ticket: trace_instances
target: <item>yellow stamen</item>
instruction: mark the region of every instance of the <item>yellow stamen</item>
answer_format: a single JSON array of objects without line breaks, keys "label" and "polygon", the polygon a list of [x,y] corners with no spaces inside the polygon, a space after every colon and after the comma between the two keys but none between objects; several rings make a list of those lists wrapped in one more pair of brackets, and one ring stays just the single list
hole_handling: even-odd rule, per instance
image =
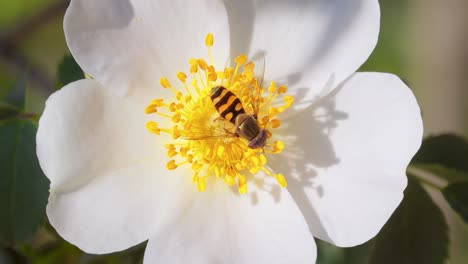
[{"label": "yellow stamen", "polygon": [[201,70],[205,71],[206,69],[207,71],[208,66],[205,60],[201,59],[198,59],[198,64]]},{"label": "yellow stamen", "polygon": [[224,177],[224,181],[227,185],[232,186],[235,184],[235,178],[229,175],[227,175]]},{"label": "yellow stamen", "polygon": [[190,73],[194,74],[198,72],[198,60],[192,58],[189,60],[190,68]]},{"label": "yellow stamen", "polygon": [[178,72],[177,74],[177,77],[181,82],[185,82],[187,77],[187,76],[186,74],[182,72]]},{"label": "yellow stamen", "polygon": [[284,188],[287,187],[287,182],[285,178],[282,174],[278,174],[274,176],[276,177],[275,178],[279,185]]},{"label": "yellow stamen", "polygon": [[214,38],[213,34],[209,33],[208,33],[205,38],[205,44],[208,50],[208,53],[210,64],[214,65],[211,51],[211,48],[214,42]]},{"label": "yellow stamen", "polygon": [[146,127],[148,131],[155,134],[160,135],[160,130],[161,132],[160,128],[159,128],[157,123],[153,121],[150,121],[146,123]]},{"label": "yellow stamen", "polygon": [[[168,127],[160,127],[157,122],[151,121],[146,123],[146,129],[150,132],[157,135],[164,133],[169,135],[172,139],[170,143],[165,145],[169,160],[166,164],[167,170],[174,170],[182,166],[187,165],[193,170],[192,181],[200,192],[207,188],[207,178],[212,176],[214,180],[222,180],[229,186],[237,185],[240,195],[248,192],[249,173],[255,174],[262,170],[270,177],[274,178],[281,187],[287,187],[286,178],[280,173],[273,173],[268,167],[268,156],[280,153],[284,150],[285,144],[281,141],[275,140],[274,129],[281,126],[281,121],[276,116],[291,106],[294,102],[294,97],[285,95],[287,88],[272,81],[268,87],[263,87],[260,76],[255,76],[255,63],[247,61],[247,55],[240,55],[234,59],[235,65],[219,69],[215,68],[211,54],[211,48],[214,42],[214,37],[210,33],[205,36],[205,44],[208,50],[209,64],[202,58],[192,58],[188,60],[188,68],[191,80],[187,81],[187,74],[181,71],[176,73],[176,77],[181,82],[174,87],[165,76],[160,81],[161,87],[170,89],[174,93],[175,100],[154,99],[144,108],[146,114],[153,114],[157,117],[165,119],[172,124]],[[230,111],[229,106],[234,103],[238,98],[242,103],[234,106],[235,111],[239,111],[243,107],[245,112],[249,115],[257,115],[258,127],[265,130],[268,138],[264,148],[253,149],[248,146],[249,141],[235,134],[236,128],[234,124],[222,118],[219,111]],[[215,107],[211,97],[211,88],[222,85],[236,96],[227,100],[224,106]],[[233,117],[235,113],[229,112],[225,118]]]},{"label": "yellow stamen", "polygon": [[243,54],[235,58],[235,60],[234,60],[236,64],[240,65],[244,64],[247,60],[247,56]]},{"label": "yellow stamen", "polygon": [[272,128],[276,128],[280,127],[281,123],[278,119],[273,119],[272,121],[271,119],[271,124]]},{"label": "yellow stamen", "polygon": [[214,37],[213,34],[209,33],[208,33],[205,38],[205,44],[208,48],[209,47],[213,46],[214,41]]},{"label": "yellow stamen", "polygon": [[239,175],[238,178],[238,189],[240,194],[246,194],[248,189],[247,187],[246,178],[245,176],[241,175]]},{"label": "yellow stamen", "polygon": [[154,105],[151,104],[149,105],[145,108],[145,113],[147,114],[156,113],[157,111],[157,107]]},{"label": "yellow stamen", "polygon": [[278,92],[278,94],[282,94],[287,92],[287,88],[284,86],[280,86]]},{"label": "yellow stamen", "polygon": [[285,147],[284,142],[280,141],[275,141],[273,147],[273,153],[278,153],[282,152]]},{"label": "yellow stamen", "polygon": [[206,188],[206,181],[205,177],[201,177],[203,178],[198,178],[197,181],[197,190],[200,192],[204,191]]},{"label": "yellow stamen", "polygon": [[178,167],[175,162],[175,160],[171,160],[166,164],[166,168],[169,170],[173,170],[177,168]]},{"label": "yellow stamen", "polygon": [[163,77],[160,79],[160,83],[163,88],[170,88],[171,86],[171,85],[167,78]]}]

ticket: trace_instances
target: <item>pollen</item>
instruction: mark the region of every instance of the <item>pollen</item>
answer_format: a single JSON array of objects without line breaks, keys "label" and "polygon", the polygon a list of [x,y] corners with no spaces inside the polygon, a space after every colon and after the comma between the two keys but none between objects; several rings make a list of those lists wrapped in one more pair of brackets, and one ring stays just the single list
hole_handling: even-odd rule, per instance
[{"label": "pollen", "polygon": [[[222,180],[227,186],[236,186],[240,194],[248,193],[248,185],[255,174],[259,174],[274,178],[280,187],[286,188],[287,184],[285,176],[280,173],[275,173],[268,165],[268,158],[282,152],[286,145],[275,137],[275,132],[281,125],[279,115],[294,104],[294,98],[287,94],[286,86],[271,82],[263,87],[263,73],[265,69],[256,66],[254,61],[248,61],[248,56],[241,54],[234,59],[234,64],[217,70],[213,64],[213,58],[210,50],[214,43],[214,38],[212,34],[207,34],[205,38],[205,45],[207,49],[208,60],[201,58],[189,58],[186,72],[176,72],[172,78],[160,77],[160,84],[162,88],[170,90],[173,94],[173,99],[169,100],[160,98],[149,100],[149,104],[143,109],[145,113],[154,116],[154,121],[146,122],[146,129],[151,133],[163,138],[168,159],[165,166],[168,171],[173,171],[183,166],[189,167],[192,171],[191,180],[197,190],[202,193],[207,187],[207,178]],[[256,121],[259,129],[265,132],[261,135],[266,142],[259,147],[252,147],[247,139],[238,133],[239,129],[236,125],[235,119],[239,112],[245,113]],[[213,88],[219,86],[226,88],[233,95],[225,100],[225,106],[215,106],[212,99]]]}]

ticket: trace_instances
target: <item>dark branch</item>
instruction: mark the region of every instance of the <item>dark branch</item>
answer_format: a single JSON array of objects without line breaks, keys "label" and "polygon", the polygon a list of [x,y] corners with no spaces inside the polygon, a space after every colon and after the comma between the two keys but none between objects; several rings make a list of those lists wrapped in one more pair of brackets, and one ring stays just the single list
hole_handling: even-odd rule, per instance
[{"label": "dark branch", "polygon": [[34,86],[39,88],[45,92],[50,93],[54,91],[54,84],[53,77],[49,76],[39,67],[31,63],[18,49],[21,43],[27,36],[46,24],[59,16],[63,16],[70,0],[60,0],[22,23],[14,25],[13,27],[3,32],[0,32],[0,59],[16,76],[20,76],[26,72],[28,73],[28,78],[30,82],[34,83]]}]

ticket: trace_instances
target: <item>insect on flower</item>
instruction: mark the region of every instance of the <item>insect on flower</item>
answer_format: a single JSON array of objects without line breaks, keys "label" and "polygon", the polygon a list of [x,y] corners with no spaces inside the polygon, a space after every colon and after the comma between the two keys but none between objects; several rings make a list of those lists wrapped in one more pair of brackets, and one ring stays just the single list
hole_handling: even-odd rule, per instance
[{"label": "insect on flower", "polygon": [[258,81],[254,78],[254,84],[251,88],[253,98],[250,102],[253,110],[254,110],[253,114],[247,114],[240,99],[230,90],[223,86],[217,86],[211,89],[211,95],[210,97],[221,118],[216,120],[227,121],[234,125],[234,132],[227,130],[224,131],[229,132],[224,136],[239,136],[249,141],[248,145],[250,149],[262,148],[266,145],[267,133],[265,129],[260,127],[257,120],[259,107],[259,102],[260,86],[263,82],[264,70],[264,63],[262,64],[262,74]]},{"label": "insect on flower", "polygon": [[239,98],[226,88],[222,86],[217,86],[212,89],[211,94],[211,98],[215,107],[223,119],[230,122],[235,125],[235,136],[241,136],[249,141],[248,146],[253,149],[259,148],[265,146],[267,135],[265,129],[260,128],[257,122],[257,113],[250,115],[246,113]]}]

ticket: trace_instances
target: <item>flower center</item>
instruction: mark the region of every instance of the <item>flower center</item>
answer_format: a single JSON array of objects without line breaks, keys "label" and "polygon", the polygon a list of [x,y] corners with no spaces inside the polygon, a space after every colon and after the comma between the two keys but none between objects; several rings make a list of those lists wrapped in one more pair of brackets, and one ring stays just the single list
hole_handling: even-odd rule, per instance
[{"label": "flower center", "polygon": [[213,44],[213,34],[207,34],[205,41],[208,52],[210,64],[201,58],[189,60],[190,80],[185,73],[179,71],[176,75],[182,89],[177,89],[164,77],[160,79],[161,86],[172,91],[175,97],[173,101],[168,101],[161,99],[153,99],[145,109],[145,114],[155,114],[170,121],[170,126],[161,128],[157,122],[151,121],[146,124],[147,130],[157,135],[164,133],[169,134],[173,141],[165,145],[169,159],[166,168],[171,171],[183,165],[191,166],[193,173],[192,180],[196,185],[199,192],[206,189],[206,180],[209,176],[221,179],[230,186],[237,184],[239,192],[243,194],[247,192],[247,178],[261,171],[274,178],[282,188],[287,186],[284,176],[280,173],[275,174],[267,165],[267,155],[278,154],[284,149],[284,143],[278,140],[274,140],[274,130],[282,125],[276,116],[291,106],[294,101],[293,97],[285,94],[288,89],[284,86],[278,86],[272,81],[268,87],[263,87],[263,73],[258,76],[255,72],[255,64],[247,59],[246,55],[241,55],[236,58],[234,67],[225,67],[221,72],[214,68],[212,61],[211,48]]}]

